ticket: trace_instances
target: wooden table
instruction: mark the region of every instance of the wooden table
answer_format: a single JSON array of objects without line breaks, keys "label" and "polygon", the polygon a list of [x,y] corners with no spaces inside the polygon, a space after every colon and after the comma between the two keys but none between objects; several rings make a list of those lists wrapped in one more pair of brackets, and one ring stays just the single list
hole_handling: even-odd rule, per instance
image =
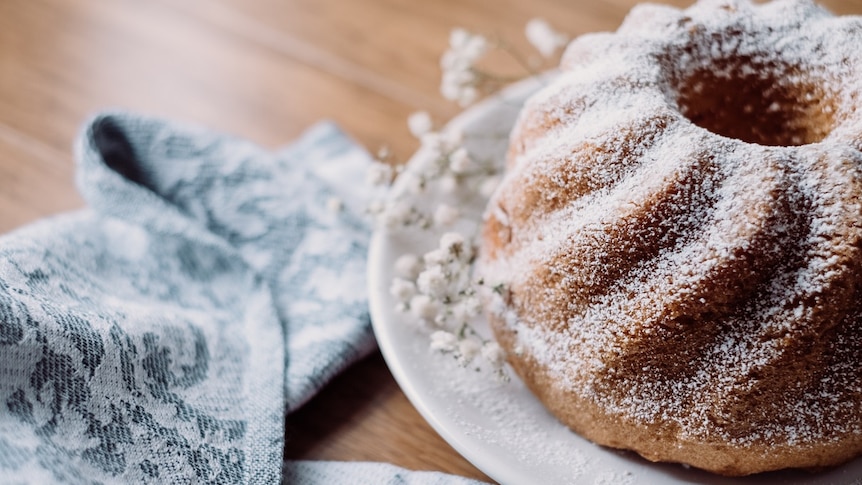
[{"label": "wooden table", "polygon": [[[1,0],[0,5],[0,231],[5,232],[38,218],[83,206],[73,184],[72,142],[82,122],[94,111],[115,107],[195,122],[246,137],[271,149],[287,143],[319,119],[331,118],[371,151],[388,145],[397,159],[405,160],[418,145],[409,134],[405,120],[415,110],[426,110],[441,123],[458,112],[457,106],[439,97],[439,58],[447,46],[449,31],[457,26],[505,39],[523,52],[530,51],[522,35],[525,22],[532,17],[542,17],[569,34],[615,29],[635,1],[629,0],[257,0]],[[416,412],[395,383],[378,353],[341,375],[304,409],[287,418],[286,458],[383,461],[418,470],[436,470],[489,480],[447,445]],[[824,3],[837,13],[862,13],[862,0],[831,0]]]}]

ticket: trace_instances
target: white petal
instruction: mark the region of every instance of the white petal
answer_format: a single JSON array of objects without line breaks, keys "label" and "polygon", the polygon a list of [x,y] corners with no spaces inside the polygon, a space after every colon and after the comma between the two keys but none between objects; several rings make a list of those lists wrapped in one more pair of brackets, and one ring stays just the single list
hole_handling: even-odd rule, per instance
[{"label": "white petal", "polygon": [[408,117],[408,126],[410,131],[415,137],[420,138],[425,134],[431,131],[433,126],[431,118],[428,112],[424,111],[420,111],[412,114]]},{"label": "white petal", "polygon": [[454,28],[450,33],[450,37],[449,41],[451,47],[455,49],[459,49],[466,45],[472,35],[465,29],[461,28]]}]

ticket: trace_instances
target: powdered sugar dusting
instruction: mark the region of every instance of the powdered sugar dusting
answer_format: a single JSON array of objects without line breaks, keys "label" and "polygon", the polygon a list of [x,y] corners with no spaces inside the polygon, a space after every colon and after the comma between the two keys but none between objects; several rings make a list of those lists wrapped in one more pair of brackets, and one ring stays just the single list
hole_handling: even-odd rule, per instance
[{"label": "powdered sugar dusting", "polygon": [[634,9],[617,34],[592,34],[573,41],[564,58],[562,76],[529,100],[512,135],[507,174],[489,206],[481,271],[491,285],[504,284],[508,292],[486,294],[492,319],[566,391],[637,423],[669,425],[682,441],[720,440],[737,445],[793,446],[835,441],[862,434],[862,311],[859,276],[862,272],[862,103],[862,17],[836,17],[806,1],[778,1],[759,6],[746,1],[703,1],[686,10],[647,5]]},{"label": "powdered sugar dusting", "polygon": [[[457,360],[447,356],[429,352],[427,332],[410,325],[395,308],[396,300],[389,290],[394,276],[415,279],[415,258],[400,257],[436,247],[439,235],[416,230],[377,233],[372,241],[370,295],[373,322],[381,349],[400,384],[410,399],[441,435],[472,462],[500,483],[614,483],[630,479],[637,484],[660,483],[703,483],[727,485],[745,483],[789,483],[832,484],[852,482],[862,471],[862,460],[820,474],[794,473],[754,477],[750,480],[728,479],[687,467],[649,463],[630,453],[612,451],[595,445],[569,431],[546,411],[517,378],[506,384],[497,384],[489,373],[473,372],[473,368],[461,368]],[[471,154],[502,164],[506,148],[505,138],[526,95],[548,81],[540,78],[515,86],[500,98],[470,109],[452,123],[469,134],[467,140]],[[470,224],[476,224],[486,201],[452,197],[451,191],[426,193],[421,203],[435,204],[442,201],[457,207],[470,216]],[[423,173],[435,160],[420,152],[406,168]],[[486,323],[481,317],[473,326],[485,336],[489,335]],[[658,128],[665,124],[660,120],[647,121],[643,125]],[[506,311],[506,302],[501,300],[498,312]],[[409,190],[407,184],[398,183],[398,190]],[[518,317],[512,312],[511,325],[515,325]],[[645,148],[640,154],[658,153]],[[465,233],[475,226],[461,228]]]},{"label": "powdered sugar dusting", "polygon": [[633,475],[629,472],[604,472],[606,473],[599,474],[594,481],[594,485],[630,485],[635,482]]}]

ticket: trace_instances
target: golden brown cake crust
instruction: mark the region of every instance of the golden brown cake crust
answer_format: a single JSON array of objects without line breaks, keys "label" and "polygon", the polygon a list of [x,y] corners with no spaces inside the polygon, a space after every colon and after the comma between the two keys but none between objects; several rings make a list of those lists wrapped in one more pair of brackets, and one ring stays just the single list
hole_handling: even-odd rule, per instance
[{"label": "golden brown cake crust", "polygon": [[516,373],[561,421],[598,444],[637,451],[649,460],[679,462],[731,476],[787,468],[816,468],[839,464],[862,454],[862,52],[862,17],[836,17],[806,1],[780,1],[762,5],[711,0],[685,10],[649,5],[634,9],[617,33],[582,36],[568,47],[558,80],[528,101],[511,136],[507,172],[485,215],[479,270],[491,289],[485,295],[488,318]]}]

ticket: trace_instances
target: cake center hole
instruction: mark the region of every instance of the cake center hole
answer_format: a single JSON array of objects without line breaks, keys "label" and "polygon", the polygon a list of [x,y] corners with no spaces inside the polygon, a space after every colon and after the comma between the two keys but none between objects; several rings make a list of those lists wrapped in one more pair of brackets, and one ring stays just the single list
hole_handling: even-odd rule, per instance
[{"label": "cake center hole", "polygon": [[760,66],[748,64],[744,61],[717,63],[714,69],[696,71],[679,83],[677,100],[681,113],[697,125],[719,135],[761,145],[778,146],[795,146],[818,142],[825,138],[833,127],[834,100],[824,89],[825,84],[801,75],[800,70],[791,66]]}]

